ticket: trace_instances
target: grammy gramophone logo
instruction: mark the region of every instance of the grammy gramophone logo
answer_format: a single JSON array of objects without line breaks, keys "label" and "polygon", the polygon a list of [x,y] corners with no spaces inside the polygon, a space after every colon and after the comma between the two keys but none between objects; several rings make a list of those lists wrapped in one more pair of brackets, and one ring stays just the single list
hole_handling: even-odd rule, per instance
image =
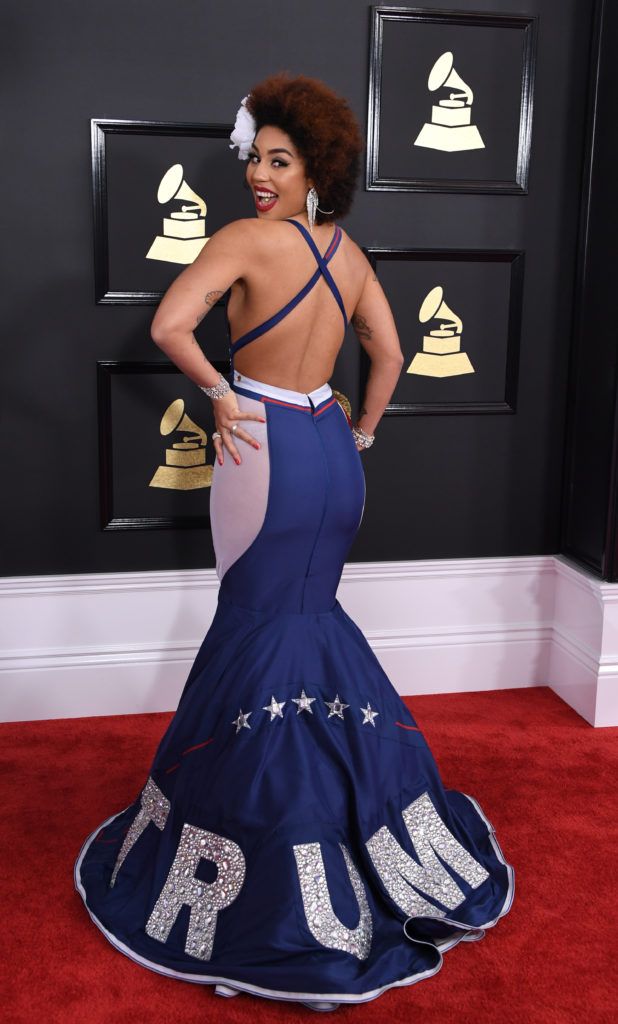
[{"label": "grammy gramophone logo", "polygon": [[453,68],[453,52],[447,51],[436,60],[430,72],[427,85],[430,92],[435,92],[440,89],[448,90],[432,107],[431,122],[424,124],[413,145],[447,152],[461,151],[485,148],[478,128],[470,122],[473,98],[472,90]]},{"label": "grammy gramophone logo", "polygon": [[169,489],[188,490],[211,486],[213,465],[206,465],[207,433],[185,414],[183,399],[176,399],[166,409],[160,422],[160,434],[166,437],[175,434],[182,435],[165,451],[165,464],[158,467],[151,480],[149,486]]},{"label": "grammy gramophone logo", "polygon": [[186,200],[191,202],[181,203],[180,208],[172,211],[163,217],[162,234],[156,236],[145,258],[186,265],[191,265],[207,241],[205,221],[207,207],[205,201],[185,182],[183,166],[179,163],[173,165],[165,172],[158,187],[157,198],[159,204],[165,205],[174,200]]},{"label": "grammy gramophone logo", "polygon": [[406,372],[414,374],[441,378],[475,372],[467,353],[461,351],[462,321],[443,300],[443,286],[436,286],[426,295],[419,312],[419,322],[424,323],[434,320],[439,322],[437,326],[430,330],[423,336],[423,350],[415,354]]}]

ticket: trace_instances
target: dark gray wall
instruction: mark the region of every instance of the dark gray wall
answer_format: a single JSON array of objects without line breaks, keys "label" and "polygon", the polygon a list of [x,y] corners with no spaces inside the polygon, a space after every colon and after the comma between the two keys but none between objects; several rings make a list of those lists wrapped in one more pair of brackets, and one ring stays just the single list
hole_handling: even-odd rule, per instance
[{"label": "dark gray wall", "polygon": [[592,40],[584,171],[580,204],[580,227],[573,316],[574,326],[568,387],[561,551],[608,581],[618,580],[618,354],[614,313],[618,259],[615,242],[618,234],[618,209],[615,196],[618,143],[614,112],[618,103],[618,83],[615,72],[615,49],[618,36],[618,10],[613,0],[596,0]]},{"label": "dark gray wall", "polygon": [[[218,3],[108,0],[105,4],[4,0],[1,14],[4,150],[1,168],[4,223],[2,418],[0,427],[3,473],[2,575],[204,567],[215,565],[208,530],[101,531],[99,520],[96,360],[150,360],[160,355],[148,336],[154,307],[98,306],[94,303],[89,118],[230,122],[252,82],[280,68],[317,77],[347,96],[366,129],[370,7],[356,0],[315,0],[307,5],[281,0]],[[349,560],[444,558],[550,553],[558,550],[568,360],[592,4],[585,0],[492,0],[489,11],[540,15],[529,192],[526,196],[365,192],[361,181],[354,209],[342,225],[361,246],[513,248],[526,250],[518,407],[515,415],[384,417],[374,447],[363,455],[367,479],[367,499],[363,523]],[[453,10],[478,10],[478,0],[458,0]],[[243,176],[234,151],[230,151],[230,172]],[[423,7],[441,9],[448,5],[425,0]]]}]

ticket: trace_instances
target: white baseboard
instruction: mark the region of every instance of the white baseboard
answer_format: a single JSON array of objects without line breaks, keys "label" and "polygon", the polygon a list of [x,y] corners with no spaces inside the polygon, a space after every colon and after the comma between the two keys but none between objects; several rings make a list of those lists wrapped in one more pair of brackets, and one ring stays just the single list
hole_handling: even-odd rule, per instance
[{"label": "white baseboard", "polygon": [[[603,583],[559,555],[351,564],[345,566],[337,597],[361,629],[401,696],[549,685],[592,725],[618,725],[618,585]],[[174,710],[196,654],[215,612],[219,584],[214,570],[179,571],[6,578],[0,581],[0,722]]]}]

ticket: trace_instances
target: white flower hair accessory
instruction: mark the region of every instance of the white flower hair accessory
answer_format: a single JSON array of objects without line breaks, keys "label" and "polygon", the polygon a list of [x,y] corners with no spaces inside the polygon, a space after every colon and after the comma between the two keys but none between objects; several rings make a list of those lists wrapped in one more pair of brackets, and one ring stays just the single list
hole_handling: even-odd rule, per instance
[{"label": "white flower hair accessory", "polygon": [[256,122],[246,106],[247,95],[242,100],[236,116],[234,129],[230,136],[231,142],[230,149],[238,145],[239,150],[238,155],[238,159],[247,160],[250,148],[256,133]]}]

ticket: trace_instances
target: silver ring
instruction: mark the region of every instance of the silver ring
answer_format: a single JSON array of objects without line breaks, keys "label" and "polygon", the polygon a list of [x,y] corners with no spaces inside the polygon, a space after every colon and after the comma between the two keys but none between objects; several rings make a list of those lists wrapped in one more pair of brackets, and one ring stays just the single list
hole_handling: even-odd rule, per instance
[{"label": "silver ring", "polygon": [[238,428],[238,423],[235,423],[231,428],[231,433],[235,433]]},{"label": "silver ring", "polygon": [[214,440],[218,438],[219,440],[222,436],[220,432],[213,432],[212,437],[213,441]]}]

